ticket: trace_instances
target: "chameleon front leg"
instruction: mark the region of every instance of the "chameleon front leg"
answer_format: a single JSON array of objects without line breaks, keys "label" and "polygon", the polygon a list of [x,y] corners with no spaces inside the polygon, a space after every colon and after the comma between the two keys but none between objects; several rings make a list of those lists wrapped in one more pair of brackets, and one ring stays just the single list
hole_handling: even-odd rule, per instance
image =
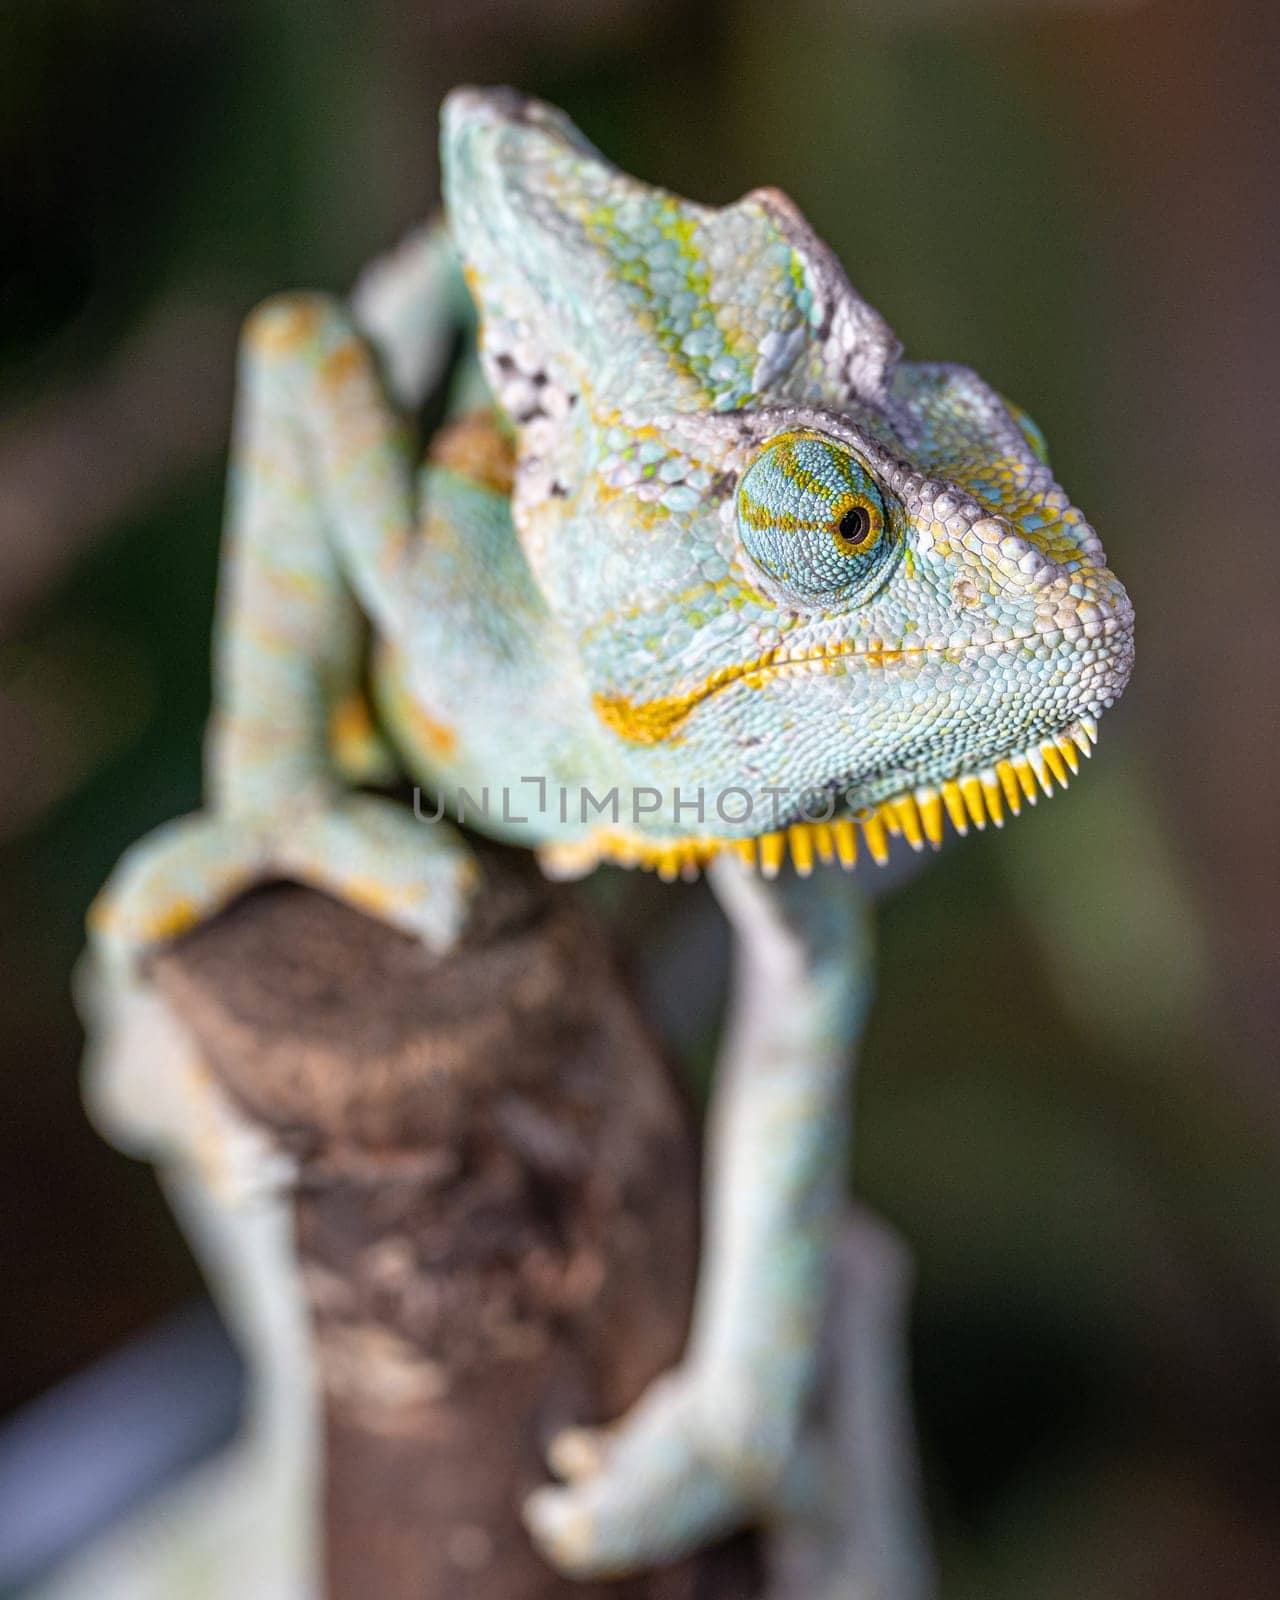
[{"label": "chameleon front leg", "polygon": [[709,1125],[709,1180],[702,1274],[691,1338],[680,1367],[656,1383],[621,1422],[606,1430],[570,1429],[553,1440],[548,1459],[565,1483],[536,1491],[525,1507],[529,1527],[553,1563],[573,1574],[615,1574],[670,1559],[751,1518],[770,1516],[785,1500],[784,1479],[797,1456],[804,1414],[818,1366],[831,1245],[844,1189],[853,1049],[871,991],[871,941],[866,908],[839,874],[765,883],[725,857],[712,868],[712,883],[738,939],[734,993]]},{"label": "chameleon front leg", "polygon": [[91,925],[100,955],[128,966],[137,952],[205,916],[255,881],[273,875],[295,878],[339,895],[441,947],[451,942],[463,917],[475,869],[460,843],[443,827],[422,828],[401,806],[341,791],[330,766],[329,729],[332,707],[356,682],[363,613],[382,637],[398,637],[415,516],[412,462],[406,440],[382,393],[369,351],[342,305],[322,295],[294,295],[269,301],[250,318],[243,335],[229,515],[219,604],[213,716],[206,750],[210,813],[173,823],[128,851],[93,910]]}]

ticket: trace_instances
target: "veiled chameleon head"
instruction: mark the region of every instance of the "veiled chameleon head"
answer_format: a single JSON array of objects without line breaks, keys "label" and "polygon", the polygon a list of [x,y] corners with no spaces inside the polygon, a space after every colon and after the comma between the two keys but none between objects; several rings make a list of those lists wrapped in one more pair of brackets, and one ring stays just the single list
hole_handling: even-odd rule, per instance
[{"label": "veiled chameleon head", "polygon": [[[901,361],[898,341],[783,194],[763,189],[722,210],[696,205],[619,173],[556,110],[506,91],[462,90],[446,102],[443,164],[451,225],[481,317],[481,352],[490,386],[517,429],[516,524],[531,568],[559,624],[575,642],[603,742],[629,782],[773,791],[780,822],[758,846],[766,867],[776,867],[787,837],[802,868],[816,852],[853,856],[855,817],[877,856],[887,828],[937,841],[945,808],[959,828],[1001,818],[1075,767],[1132,669],[1132,610],[1093,530],[1054,481],[1036,427],[967,368]],[[695,830],[655,817],[646,839],[597,831],[582,848],[679,869],[734,841],[754,857],[762,813],[736,823],[712,812]]]}]

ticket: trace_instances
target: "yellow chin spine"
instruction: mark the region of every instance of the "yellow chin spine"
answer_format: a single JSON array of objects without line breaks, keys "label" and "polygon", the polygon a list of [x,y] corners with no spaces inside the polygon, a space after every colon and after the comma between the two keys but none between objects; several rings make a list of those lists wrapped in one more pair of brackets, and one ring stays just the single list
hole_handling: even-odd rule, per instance
[{"label": "yellow chin spine", "polygon": [[845,871],[854,869],[860,855],[859,834],[869,856],[880,866],[890,859],[890,836],[903,838],[913,851],[942,847],[945,817],[961,837],[972,828],[1002,827],[1006,815],[1019,816],[1024,803],[1035,805],[1039,791],[1050,797],[1056,784],[1063,789],[1097,742],[1097,724],[1090,718],[1083,718],[1054,738],[1000,760],[980,772],[894,795],[872,808],[824,821],[800,821],[755,837],[738,839],[695,835],[664,839],[614,827],[601,827],[582,839],[541,846],[539,858],[551,877],[580,877],[603,862],[657,872],[664,881],[696,878],[701,869],[722,854],[735,854],[744,866],[771,879],[777,877],[788,858],[797,874],[808,877],[816,864],[838,862]]}]

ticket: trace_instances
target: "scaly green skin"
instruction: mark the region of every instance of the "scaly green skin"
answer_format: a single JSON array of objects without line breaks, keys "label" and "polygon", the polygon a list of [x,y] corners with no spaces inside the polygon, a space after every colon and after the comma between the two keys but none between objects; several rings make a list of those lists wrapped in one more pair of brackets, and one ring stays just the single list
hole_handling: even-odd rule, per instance
[{"label": "scaly green skin", "polygon": [[117,871],[92,923],[101,959],[125,973],[136,955],[270,872],[318,883],[446,948],[464,923],[475,873],[460,837],[384,801],[343,791],[331,751],[333,713],[356,682],[363,617],[372,625],[378,700],[402,761],[446,796],[472,795],[469,821],[540,850],[549,868],[580,871],[609,856],[675,873],[704,863],[740,937],[742,970],[716,1105],[704,1275],[694,1332],[683,1364],[611,1432],[569,1430],[551,1448],[565,1486],[538,1491],[527,1516],[548,1553],[570,1572],[617,1571],[663,1559],[778,1503],[798,1456],[800,1418],[812,1383],[831,1220],[839,1199],[850,1056],[871,989],[862,899],[831,874],[775,879],[786,843],[802,876],[818,857],[853,861],[857,826],[877,857],[888,829],[937,843],[944,806],[958,827],[995,821],[1075,766],[1132,667],[1132,612],[1092,530],[1052,479],[1035,426],[965,369],[900,361],[898,342],[783,195],[763,190],[721,211],[696,206],[617,173],[558,112],[505,91],[456,91],[444,110],[443,164],[451,239],[480,318],[479,361],[432,461],[417,469],[370,352],[407,408],[436,380],[458,294],[447,240],[424,231],[362,285],[352,310],[319,296],[285,296],[256,312],[245,333],[209,764],[212,810],[136,847]]}]

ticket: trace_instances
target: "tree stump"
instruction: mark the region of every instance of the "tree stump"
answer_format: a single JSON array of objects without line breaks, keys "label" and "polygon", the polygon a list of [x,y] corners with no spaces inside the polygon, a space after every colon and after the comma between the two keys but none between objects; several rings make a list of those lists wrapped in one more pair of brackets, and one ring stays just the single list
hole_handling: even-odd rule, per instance
[{"label": "tree stump", "polygon": [[610,963],[604,938],[579,901],[497,855],[486,863],[487,884],[462,947],[442,959],[388,927],[309,889],[279,884],[253,893],[161,954],[151,964],[155,985],[188,1030],[221,1091],[293,1161],[290,1202],[323,1404],[323,1562],[328,1600],[749,1600],[759,1589],[755,1542],[743,1537],[658,1573],[614,1583],[575,1583],[557,1576],[534,1551],[518,1518],[521,1497],[546,1477],[541,1451],[559,1425],[615,1418],[680,1353],[689,1316],[697,1255],[697,1161],[690,1115]]}]

